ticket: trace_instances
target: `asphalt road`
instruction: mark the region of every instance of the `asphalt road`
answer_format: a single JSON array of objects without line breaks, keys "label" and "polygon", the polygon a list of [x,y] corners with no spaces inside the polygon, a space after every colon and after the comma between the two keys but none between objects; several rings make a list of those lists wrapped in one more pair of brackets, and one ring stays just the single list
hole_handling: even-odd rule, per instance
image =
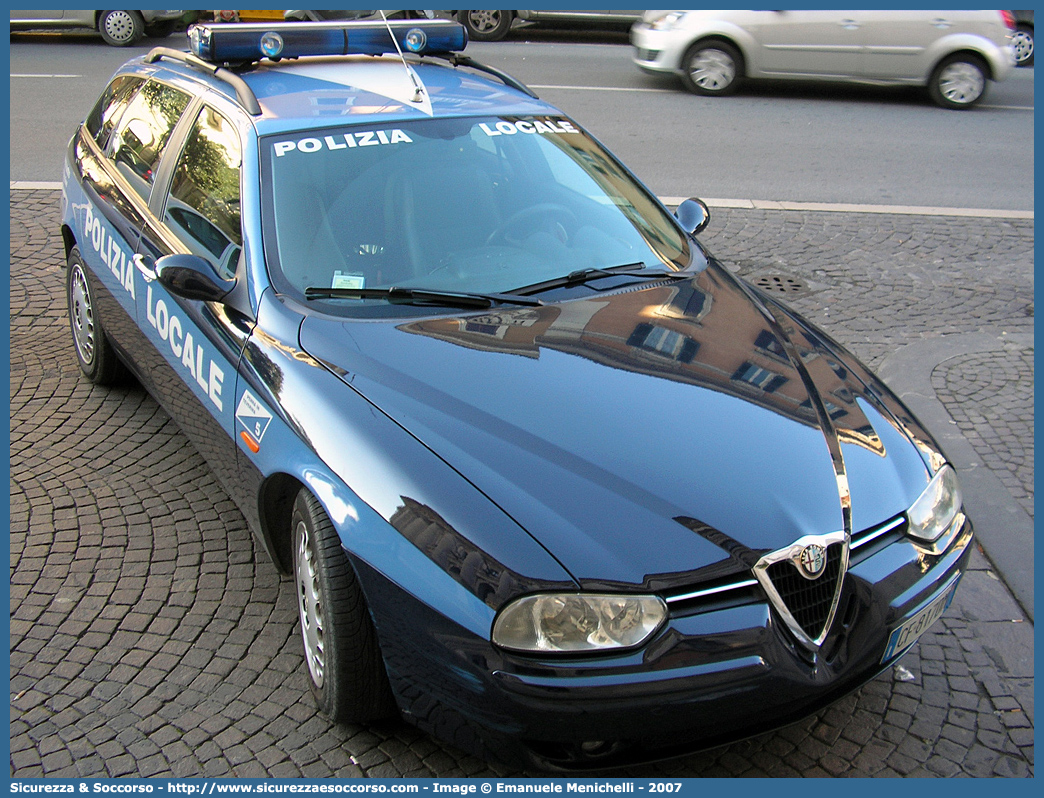
[{"label": "asphalt road", "polygon": [[[625,34],[593,37],[517,30],[508,41],[490,44],[472,43],[467,50],[473,57],[510,72],[585,125],[661,196],[926,206],[1032,211],[1033,207],[1034,69],[1020,69],[1005,83],[992,85],[984,105],[967,113],[937,109],[916,89],[774,83],[752,84],[731,98],[703,98],[686,93],[675,78],[644,75],[632,64]],[[20,34],[11,36],[11,180],[57,181],[66,142],[120,62],[150,48],[110,48],[90,34]],[[184,46],[181,35],[161,41],[165,46]]]}]

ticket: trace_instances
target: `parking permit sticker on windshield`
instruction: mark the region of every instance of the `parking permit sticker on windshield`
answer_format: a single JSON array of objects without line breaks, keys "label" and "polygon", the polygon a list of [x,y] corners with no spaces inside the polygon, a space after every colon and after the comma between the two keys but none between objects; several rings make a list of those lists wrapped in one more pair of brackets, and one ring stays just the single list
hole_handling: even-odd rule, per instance
[{"label": "parking permit sticker on windshield", "polygon": [[344,273],[340,271],[335,271],[333,277],[331,287],[335,289],[343,288],[350,289],[360,289],[365,287],[365,275],[356,273]]}]

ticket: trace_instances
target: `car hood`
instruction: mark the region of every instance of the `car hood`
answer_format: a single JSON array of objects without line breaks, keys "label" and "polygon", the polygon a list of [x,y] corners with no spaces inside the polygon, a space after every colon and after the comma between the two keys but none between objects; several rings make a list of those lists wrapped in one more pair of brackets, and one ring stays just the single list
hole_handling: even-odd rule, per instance
[{"label": "car hood", "polygon": [[927,484],[928,473],[918,451],[874,395],[839,363],[814,330],[774,304],[763,302],[713,262],[708,268],[686,279],[636,283],[621,277],[597,283],[602,292],[534,308],[504,309],[395,322],[348,321],[312,316],[301,327],[301,345],[308,353],[335,368],[349,384],[437,454],[529,532],[587,589],[642,585],[660,590],[685,583],[750,567],[750,556],[784,547],[804,536],[844,529],[843,494],[850,492],[853,529],[867,528],[906,510]]}]

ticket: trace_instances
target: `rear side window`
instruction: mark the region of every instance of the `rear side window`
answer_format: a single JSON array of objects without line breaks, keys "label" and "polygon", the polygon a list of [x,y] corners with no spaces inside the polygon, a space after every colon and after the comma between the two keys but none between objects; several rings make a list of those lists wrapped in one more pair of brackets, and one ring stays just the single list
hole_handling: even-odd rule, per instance
[{"label": "rear side window", "polygon": [[155,172],[169,137],[190,99],[188,95],[161,83],[150,81],[140,88],[130,100],[113,133],[109,147],[110,156],[120,172],[143,199],[147,202],[155,177]]},{"label": "rear side window", "polygon": [[164,214],[164,222],[193,253],[209,260],[224,277],[234,276],[242,244],[240,201],[240,170],[242,162],[242,151],[237,131],[231,123],[213,109],[204,107],[194,123],[175,168],[170,194]]},{"label": "rear side window", "polygon": [[105,149],[110,135],[133,95],[142,84],[144,80],[131,76],[121,76],[116,78],[109,84],[85,122],[87,130],[101,148]]}]

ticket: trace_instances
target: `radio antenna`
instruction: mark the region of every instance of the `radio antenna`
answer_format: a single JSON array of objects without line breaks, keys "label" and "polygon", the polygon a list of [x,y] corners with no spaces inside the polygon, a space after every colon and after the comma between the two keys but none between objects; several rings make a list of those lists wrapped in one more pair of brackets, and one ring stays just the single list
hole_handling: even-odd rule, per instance
[{"label": "radio antenna", "polygon": [[397,51],[404,68],[415,89],[414,96],[412,102],[421,104],[424,100],[424,90],[418,81],[415,75],[406,62],[401,48],[394,34],[384,11],[380,9],[380,13],[388,32]]}]

